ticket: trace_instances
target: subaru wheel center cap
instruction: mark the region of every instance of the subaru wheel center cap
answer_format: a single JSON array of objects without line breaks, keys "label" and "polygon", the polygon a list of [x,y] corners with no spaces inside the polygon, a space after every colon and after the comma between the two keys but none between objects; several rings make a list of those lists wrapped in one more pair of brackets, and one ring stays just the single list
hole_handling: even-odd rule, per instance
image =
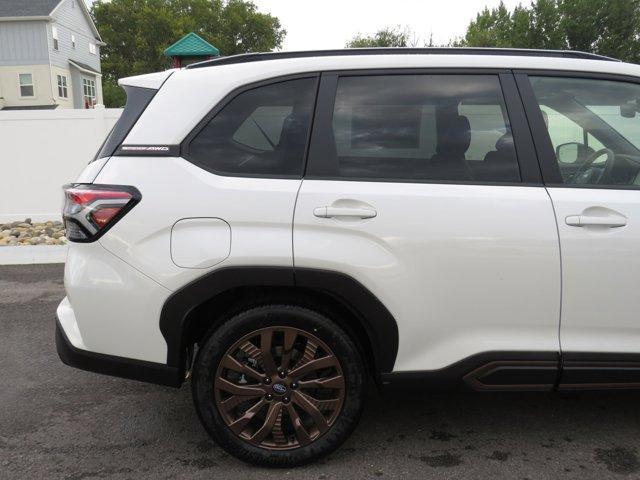
[{"label": "subaru wheel center cap", "polygon": [[281,395],[287,392],[287,388],[284,384],[280,383],[275,383],[272,388],[276,394]]}]

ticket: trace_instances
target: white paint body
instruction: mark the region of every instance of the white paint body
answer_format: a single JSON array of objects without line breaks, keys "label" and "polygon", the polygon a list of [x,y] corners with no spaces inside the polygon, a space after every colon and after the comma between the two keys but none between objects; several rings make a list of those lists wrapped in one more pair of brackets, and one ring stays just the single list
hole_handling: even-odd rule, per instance
[{"label": "white paint body", "polygon": [[[398,323],[400,340],[396,371],[436,370],[474,354],[490,351],[554,351],[558,349],[558,329],[560,298],[560,265],[556,230],[551,204],[544,188],[528,187],[428,184],[405,184],[366,182],[305,180],[299,193],[294,224],[294,246],[296,266],[318,268],[343,272],[358,280],[385,304]],[[313,215],[314,208],[346,200],[361,202],[375,209],[378,215],[372,219],[346,218],[318,218]]]},{"label": "white paint body", "polygon": [[[96,243],[70,245],[65,282],[69,296],[57,310],[66,333],[77,348],[165,364],[167,348],[158,326],[160,309],[171,293],[216,268],[235,266],[290,266],[326,269],[345,273],[367,287],[390,311],[398,324],[400,343],[394,371],[436,370],[478,353],[492,351],[589,351],[640,352],[640,324],[635,320],[634,291],[640,280],[637,251],[640,215],[640,192],[590,189],[547,189],[541,186],[506,186],[302,180],[228,177],[211,174],[179,157],[117,157],[97,167],[91,164],[81,179],[106,184],[133,185],[142,193],[142,200]],[[126,138],[126,145],[177,145],[222,98],[241,85],[282,75],[322,70],[420,67],[537,68],[640,75],[640,66],[618,63],[553,58],[441,55],[386,55],[378,56],[308,58],[259,62],[189,70],[129,80],[130,84],[161,89]],[[630,223],[622,230],[598,231],[566,226],[564,216],[578,215],[591,206],[607,207],[627,217]],[[176,225],[195,218],[220,219],[230,227],[230,248],[218,230],[203,245],[201,223],[176,234]],[[333,206],[375,210],[373,218],[318,218],[313,210]]]},{"label": "white paint body", "polygon": [[[636,190],[548,188],[556,212],[562,253],[563,289],[561,335],[562,348],[566,351],[631,353],[640,351],[640,325],[637,312],[637,287],[640,283],[640,192]],[[584,215],[588,218],[620,215],[626,219],[627,226],[612,228],[605,226],[585,226],[579,227],[567,225],[566,218],[575,215]]]},{"label": "white paint body", "polygon": [[[282,180],[215,176],[180,158],[160,157],[111,157],[95,179],[94,183],[135,185],[142,194],[142,201],[95,243],[70,245],[65,274],[65,284],[71,304],[76,313],[73,323],[81,334],[84,348],[96,352],[162,363],[166,363],[167,345],[159,330],[159,317],[162,306],[171,293],[215,268],[230,266],[293,266],[292,225],[295,201],[301,180]],[[188,218],[220,218],[228,224],[231,234],[231,248],[217,235],[218,249],[212,249],[208,260],[193,252],[188,253],[199,256],[189,268],[179,267],[171,256],[172,229],[177,222]],[[92,314],[87,310],[96,300],[91,291],[102,292],[102,284],[111,295],[108,309],[94,308]],[[195,229],[193,233],[193,247],[202,246],[202,238]],[[115,314],[124,320],[116,326],[112,320]],[[180,238],[182,252],[186,255],[185,238]],[[136,347],[136,343],[145,343],[144,350]],[[120,336],[126,336],[127,342],[120,342]],[[114,348],[109,351],[108,343],[114,343]],[[110,266],[104,260],[111,258]]]}]

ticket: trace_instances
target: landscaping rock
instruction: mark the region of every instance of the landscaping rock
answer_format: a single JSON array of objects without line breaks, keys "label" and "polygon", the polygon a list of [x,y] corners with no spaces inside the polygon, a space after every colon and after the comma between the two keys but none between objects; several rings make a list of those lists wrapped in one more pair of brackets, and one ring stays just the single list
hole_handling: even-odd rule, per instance
[{"label": "landscaping rock", "polygon": [[23,221],[16,221],[4,223],[0,223],[0,247],[4,246],[37,245],[63,245],[67,242],[63,223],[59,221],[33,222],[31,218],[27,218]]}]

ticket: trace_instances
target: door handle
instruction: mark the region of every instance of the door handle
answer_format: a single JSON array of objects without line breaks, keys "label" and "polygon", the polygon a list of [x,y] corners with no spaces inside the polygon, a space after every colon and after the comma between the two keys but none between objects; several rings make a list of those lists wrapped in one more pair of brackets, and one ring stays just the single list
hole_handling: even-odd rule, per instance
[{"label": "door handle", "polygon": [[627,226],[627,219],[620,216],[599,216],[577,215],[566,216],[565,221],[567,225],[580,227],[587,226],[600,226],[612,228]]},{"label": "door handle", "polygon": [[376,210],[368,208],[344,207],[323,206],[321,207],[315,208],[313,212],[314,216],[321,218],[346,217],[355,217],[363,219],[372,218],[377,216]]}]

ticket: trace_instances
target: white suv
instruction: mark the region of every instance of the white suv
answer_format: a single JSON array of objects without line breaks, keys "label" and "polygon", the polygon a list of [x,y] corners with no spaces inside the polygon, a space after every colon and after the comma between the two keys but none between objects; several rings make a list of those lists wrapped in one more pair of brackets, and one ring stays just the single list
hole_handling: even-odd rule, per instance
[{"label": "white suv", "polygon": [[120,80],[129,97],[123,115],[96,157],[74,183],[66,187],[64,214],[70,245],[65,274],[66,297],[57,309],[57,347],[63,362],[82,369],[177,387],[190,377],[195,405],[204,427],[221,446],[241,459],[262,465],[289,466],[311,461],[335,449],[353,430],[361,412],[368,378],[378,385],[408,380],[441,389],[465,386],[480,390],[550,390],[640,387],[640,323],[637,300],[640,275],[640,67],[578,52],[469,49],[366,50],[252,54],[212,60],[175,70]]}]

